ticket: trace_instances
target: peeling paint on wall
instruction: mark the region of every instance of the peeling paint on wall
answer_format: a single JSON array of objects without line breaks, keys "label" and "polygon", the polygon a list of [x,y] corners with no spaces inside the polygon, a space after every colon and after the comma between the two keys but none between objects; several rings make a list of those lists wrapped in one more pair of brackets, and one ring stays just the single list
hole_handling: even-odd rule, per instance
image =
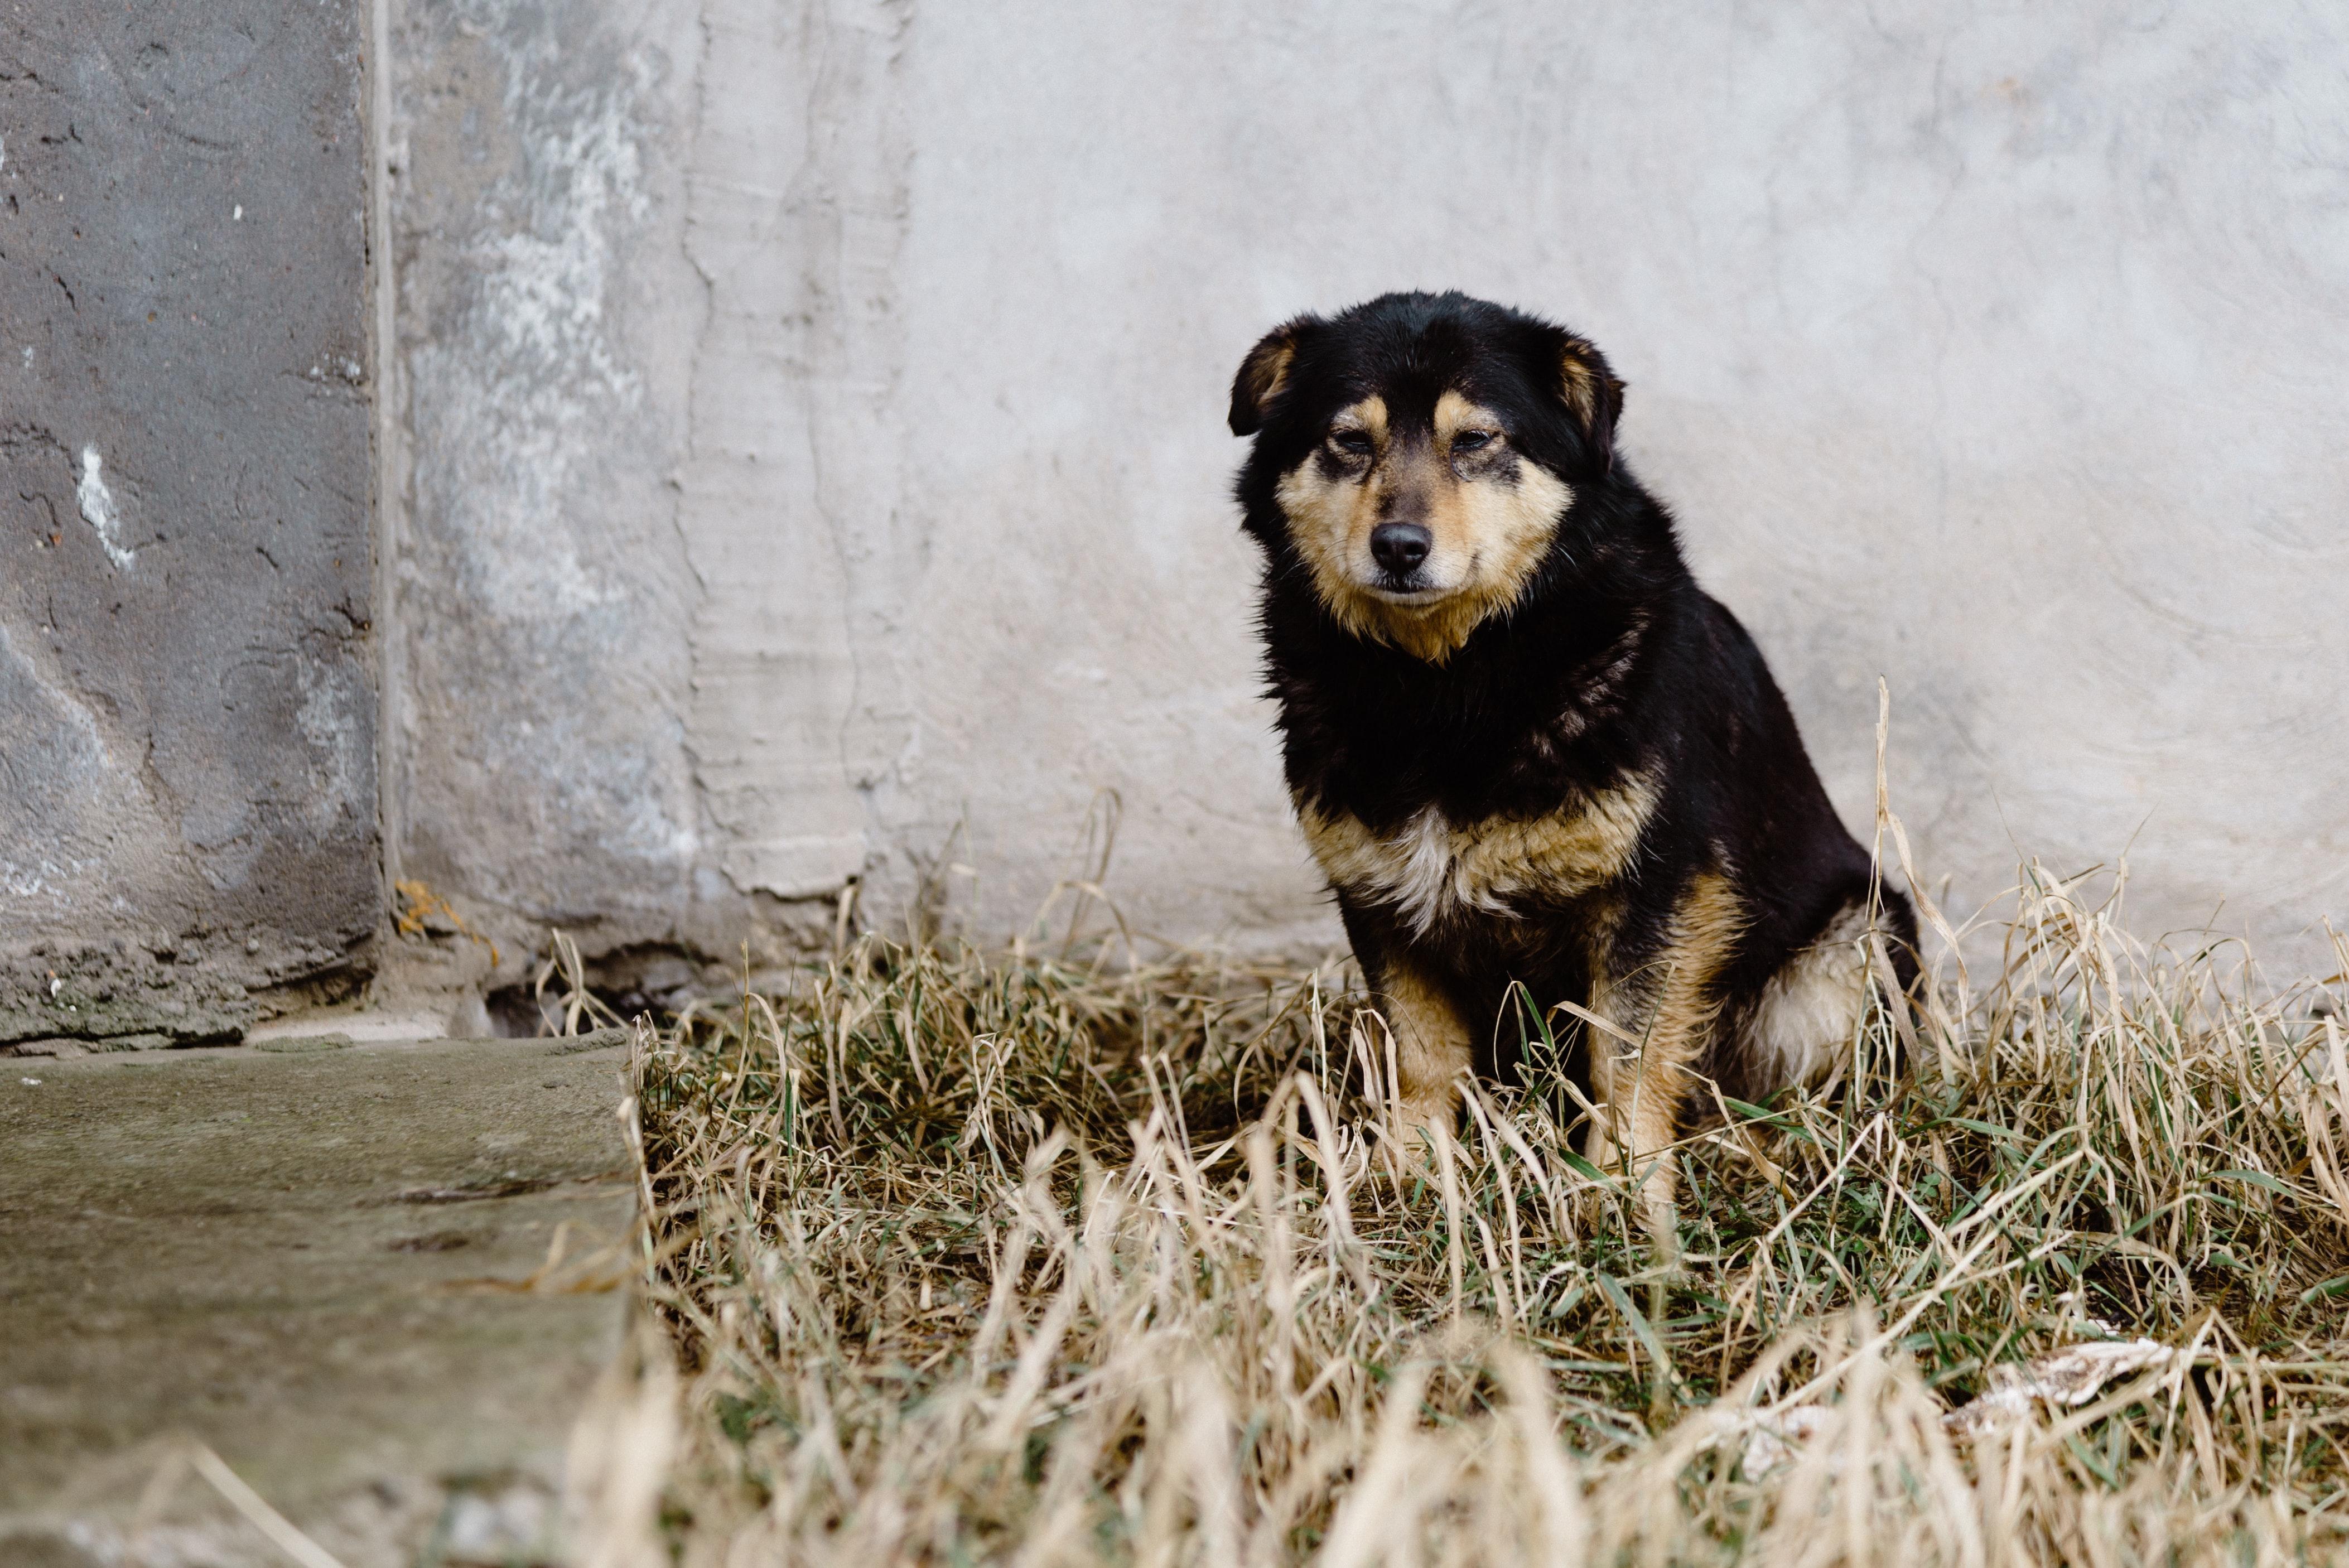
[{"label": "peeling paint on wall", "polygon": [[135,552],[120,545],[118,536],[119,522],[112,495],[103,480],[103,459],[94,447],[85,446],[80,452],[80,475],[76,490],[81,517],[96,530],[107,556],[119,570],[129,571],[134,563]]},{"label": "peeling paint on wall", "polygon": [[4,625],[0,627],[0,734],[9,743],[0,747],[0,881],[19,920],[45,923],[69,916],[104,881],[109,850],[122,840],[160,831],[132,776],[111,754],[97,716],[41,670]]},{"label": "peeling paint on wall", "polygon": [[688,27],[665,34],[658,6],[625,37],[593,8],[523,9],[457,0],[396,6],[396,139],[404,172],[391,194],[398,242],[408,513],[396,576],[406,713],[390,762],[407,872],[472,900],[531,942],[553,921],[605,920],[630,938],[665,931],[691,903],[700,815],[678,737],[688,677],[684,635],[691,583],[672,523],[668,473],[686,348],[674,339],[692,303],[633,263],[628,239],[657,222],[667,166],[648,166],[647,148],[663,148],[681,45],[688,66],[698,40]]}]

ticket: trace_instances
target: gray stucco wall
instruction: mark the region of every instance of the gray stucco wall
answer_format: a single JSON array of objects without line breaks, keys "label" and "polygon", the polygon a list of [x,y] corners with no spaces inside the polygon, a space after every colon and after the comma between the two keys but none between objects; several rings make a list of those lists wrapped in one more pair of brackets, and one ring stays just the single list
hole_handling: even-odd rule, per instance
[{"label": "gray stucco wall", "polygon": [[57,0],[0,15],[0,1040],[34,1033],[143,1035],[151,1042],[231,1027],[247,1015],[241,989],[316,980],[363,966],[380,909],[374,698],[368,651],[371,565],[361,10],[300,0],[175,0],[130,7]]},{"label": "gray stucco wall", "polygon": [[398,627],[416,658],[398,741],[403,852],[511,927],[603,913],[591,944],[704,932],[730,953],[746,912],[781,930],[857,875],[884,917],[930,875],[982,934],[1002,935],[1082,866],[1084,820],[1102,789],[1123,800],[1110,888],[1143,930],[1290,947],[1334,939],[1287,813],[1254,674],[1251,560],[1224,495],[1237,453],[1219,418],[1237,358],[1269,323],[1399,286],[1460,286],[1561,316],[1595,336],[1630,381],[1625,449],[1682,517],[1694,561],[1770,653],[1835,795],[1856,825],[1870,812],[1877,676],[1891,686],[1893,799],[1961,912],[2008,884],[2023,854],[2068,871],[2129,851],[2135,924],[2251,929],[2280,965],[2316,961],[2310,922],[2342,908],[2349,827],[2344,801],[2349,266],[2349,36],[2336,13],[2282,5],[2200,13],[2109,5],[1882,14],[1817,4],[1754,9],[1013,5],[403,0],[403,343],[416,459]]},{"label": "gray stucco wall", "polygon": [[[405,464],[399,509],[385,521],[395,564],[386,625],[402,676],[387,707],[392,821],[400,873],[504,915],[518,954],[542,942],[546,923],[596,924],[608,939],[667,935],[701,892],[695,772],[683,743],[692,676],[688,631],[701,598],[677,522],[676,452],[682,437],[698,289],[678,239],[629,245],[623,237],[682,229],[679,103],[698,46],[688,13],[651,6],[627,36],[590,11],[462,2],[397,11],[393,183]],[[717,952],[730,947],[730,908],[703,935]]]}]

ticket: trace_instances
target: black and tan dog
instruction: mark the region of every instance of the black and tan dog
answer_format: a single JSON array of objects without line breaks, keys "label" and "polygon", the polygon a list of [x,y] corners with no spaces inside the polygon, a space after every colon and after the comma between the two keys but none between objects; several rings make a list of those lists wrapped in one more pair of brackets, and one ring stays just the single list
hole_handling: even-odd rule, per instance
[{"label": "black and tan dog", "polygon": [[1584,1077],[1599,1113],[1588,1152],[1603,1167],[1640,1171],[1651,1224],[1667,1219],[1674,1178],[1664,1150],[1713,1100],[1704,1078],[1747,1100],[1827,1076],[1846,1056],[1872,985],[1866,939],[1871,913],[1906,981],[1913,972],[1914,917],[1834,814],[1785,703],[1748,633],[1690,576],[1667,511],[1635,481],[1613,449],[1622,387],[1592,345],[1547,322],[1459,294],[1389,294],[1328,320],[1308,315],[1272,332],[1247,356],[1234,384],[1230,428],[1256,441],[1237,484],[1246,527],[1267,552],[1262,625],[1292,796],[1312,851],[1334,889],[1356,956],[1393,1025],[1406,1123],[1453,1123],[1460,1076],[1490,1055],[1513,981],[1546,1008],[1571,1000],[1614,1026],[1614,1035],[1587,1030]]}]

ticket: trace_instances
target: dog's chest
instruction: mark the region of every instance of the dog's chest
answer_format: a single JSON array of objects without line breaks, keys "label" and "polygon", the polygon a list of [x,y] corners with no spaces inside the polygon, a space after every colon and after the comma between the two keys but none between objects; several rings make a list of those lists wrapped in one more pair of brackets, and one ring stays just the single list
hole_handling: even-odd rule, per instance
[{"label": "dog's chest", "polygon": [[1424,807],[1396,830],[1381,835],[1350,812],[1300,808],[1300,820],[1313,853],[1333,886],[1361,903],[1388,906],[1422,937],[1452,922],[1476,915],[1521,920],[1533,906],[1578,897],[1618,879],[1630,864],[1655,799],[1647,779],[1633,775],[1537,818],[1490,817],[1469,824],[1453,823],[1435,804]]}]

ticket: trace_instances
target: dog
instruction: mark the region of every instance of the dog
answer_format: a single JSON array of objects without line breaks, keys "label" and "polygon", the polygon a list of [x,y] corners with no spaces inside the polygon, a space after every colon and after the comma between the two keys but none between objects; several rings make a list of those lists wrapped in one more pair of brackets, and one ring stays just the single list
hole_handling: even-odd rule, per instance
[{"label": "dog", "polygon": [[1915,917],[1836,815],[1759,649],[1735,616],[1699,587],[1682,558],[1671,515],[1631,475],[1615,447],[1625,387],[1591,342],[1548,321],[1458,294],[1390,294],[1329,318],[1306,314],[1268,333],[1246,356],[1233,385],[1228,425],[1253,443],[1235,486],[1246,530],[1264,550],[1260,631],[1290,794],[1310,851],[1334,892],[1353,952],[1396,1040],[1396,1097],[1406,1138],[1455,1126],[1461,1078],[1500,1067],[1491,1041],[1516,985],[1547,1014],[1569,1002],[1591,1016],[1568,1068],[1593,1109],[1586,1157],[1631,1179],[1650,1227],[1669,1237],[1675,1178],[1670,1149],[1723,1093],[1748,1100],[1833,1078],[1877,989],[1870,934],[1884,944],[1903,993],[1915,978]]}]

